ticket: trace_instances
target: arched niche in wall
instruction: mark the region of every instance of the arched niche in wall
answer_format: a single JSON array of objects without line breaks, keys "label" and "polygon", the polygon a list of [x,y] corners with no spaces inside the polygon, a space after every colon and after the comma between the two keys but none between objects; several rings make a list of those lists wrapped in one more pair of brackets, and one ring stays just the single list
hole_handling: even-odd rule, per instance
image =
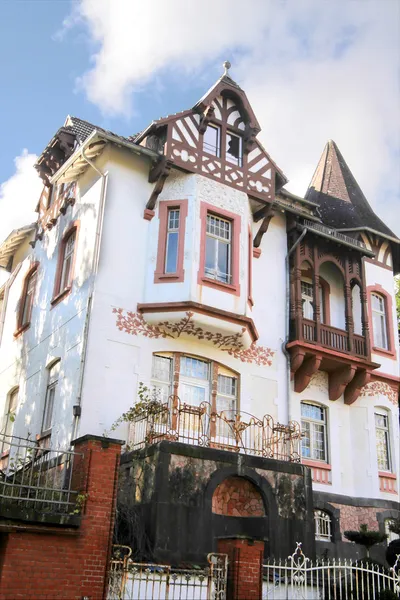
[{"label": "arched niche in wall", "polygon": [[220,515],[238,517],[264,517],[266,514],[263,499],[259,489],[254,483],[244,477],[234,476],[230,476],[225,479],[218,485],[213,494],[212,499],[212,513]]},{"label": "arched niche in wall", "polygon": [[330,261],[325,261],[320,265],[319,274],[329,286],[329,302],[330,324],[332,326],[344,330],[346,329],[346,312],[345,305],[344,282],[344,278],[342,272],[334,262]]},{"label": "arched niche in wall", "polygon": [[352,310],[354,326],[354,333],[358,335],[363,335],[362,316],[362,310],[361,289],[358,283],[352,280],[351,296],[352,300]]}]

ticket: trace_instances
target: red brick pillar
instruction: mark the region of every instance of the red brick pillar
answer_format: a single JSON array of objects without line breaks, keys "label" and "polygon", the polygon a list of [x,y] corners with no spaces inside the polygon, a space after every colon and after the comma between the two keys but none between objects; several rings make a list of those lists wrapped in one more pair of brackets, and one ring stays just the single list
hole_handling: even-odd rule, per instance
[{"label": "red brick pillar", "polygon": [[122,442],[118,440],[103,438],[96,436],[86,435],[74,441],[74,451],[83,455],[81,459],[76,461],[74,466],[73,479],[80,480],[80,488],[85,496],[85,501],[77,550],[77,569],[79,573],[79,596],[94,599],[105,597],[108,569],[111,552],[116,504],[119,462]]},{"label": "red brick pillar", "polygon": [[218,540],[218,552],[228,554],[228,579],[227,600],[260,600],[262,597],[262,569],[264,549],[264,542],[246,538],[227,538]]}]

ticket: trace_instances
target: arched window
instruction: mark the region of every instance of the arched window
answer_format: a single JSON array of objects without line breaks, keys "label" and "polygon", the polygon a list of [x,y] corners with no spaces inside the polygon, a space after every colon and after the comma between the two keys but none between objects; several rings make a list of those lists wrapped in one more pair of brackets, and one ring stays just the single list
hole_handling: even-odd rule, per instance
[{"label": "arched window", "polygon": [[377,293],[371,293],[372,324],[373,328],[373,334],[374,346],[385,350],[389,350],[387,326],[387,320],[385,298],[381,295]]},{"label": "arched window", "polygon": [[318,509],[314,510],[315,532],[315,539],[319,541],[332,541],[332,522],[330,514],[322,510]]},{"label": "arched window", "polygon": [[28,273],[25,279],[23,289],[20,305],[17,327],[17,332],[21,329],[26,328],[30,324],[35,291],[37,279],[38,267],[36,263]]},{"label": "arched window", "polygon": [[235,412],[237,408],[239,387],[237,374],[218,363],[190,355],[179,355],[166,352],[153,354],[151,386],[162,402],[166,402],[171,394],[177,393],[181,402],[193,407],[198,406],[203,402],[213,403],[214,397],[216,405],[212,408],[218,412],[225,411]]},{"label": "arched window", "polygon": [[306,402],[301,402],[301,415],[302,441],[301,443],[302,457],[306,459],[327,462],[328,458],[327,447],[327,424],[326,409],[322,406]]},{"label": "arched window", "polygon": [[2,438],[0,446],[0,455],[9,450],[10,437],[12,436],[13,432],[14,424],[18,403],[19,388],[14,388],[8,395],[6,402],[5,411],[3,417],[3,421],[1,430]]}]

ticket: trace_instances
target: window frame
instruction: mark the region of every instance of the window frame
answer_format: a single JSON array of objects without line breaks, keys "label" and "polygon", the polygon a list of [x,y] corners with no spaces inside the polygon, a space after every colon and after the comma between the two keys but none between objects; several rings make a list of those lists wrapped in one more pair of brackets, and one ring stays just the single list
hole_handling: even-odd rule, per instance
[{"label": "window frame", "polygon": [[[75,272],[75,266],[77,254],[80,222],[79,221],[75,221],[70,224],[63,235],[59,245],[58,254],[56,273],[53,293],[53,297],[51,301],[52,306],[55,305],[71,293]],[[74,248],[73,250],[71,264],[69,272],[69,283],[61,289],[62,278],[63,276],[65,256],[67,244],[73,234],[75,235]]]},{"label": "window frame", "polygon": [[[382,356],[396,359],[396,351],[394,331],[393,312],[393,302],[392,295],[385,290],[380,284],[375,284],[375,285],[367,287],[368,311],[368,315],[370,327],[370,333],[371,349],[372,353]],[[385,310],[386,324],[386,332],[388,348],[387,349],[379,347],[375,345],[375,339],[373,319],[372,300],[372,295],[374,294],[383,298]]]},{"label": "window frame", "polygon": [[[225,164],[231,165],[239,168],[243,168],[243,136],[233,131],[226,127],[225,136],[225,157],[224,155]],[[239,157],[234,157],[234,155],[229,155],[236,159],[236,161],[228,159],[228,136],[230,136],[239,139]]]},{"label": "window frame", "polygon": [[[312,428],[310,426],[310,457],[303,456],[303,447],[301,444],[301,459],[304,464],[311,463],[325,465],[329,465],[329,445],[328,422],[328,411],[326,406],[310,401],[303,400],[300,404],[300,421],[302,432],[303,430],[303,421],[306,421],[310,423],[318,423],[324,425],[324,445],[325,459],[316,458],[312,456],[313,444]],[[302,417],[301,410],[303,405],[309,405],[317,408],[323,410],[324,416],[324,420],[317,420],[310,417]]]},{"label": "window frame", "polygon": [[[241,218],[240,216],[210,204],[202,202],[200,209],[201,228],[200,251],[200,256],[198,276],[198,284],[222,290],[240,297],[239,268],[240,252]],[[208,277],[205,271],[206,249],[207,225],[207,217],[209,214],[227,221],[231,221],[231,282],[227,283]]]},{"label": "window frame", "polygon": [[[35,261],[30,267],[24,277],[21,296],[20,298],[17,316],[17,326],[13,337],[18,337],[21,333],[29,328],[31,324],[32,311],[34,298],[37,286],[37,277],[39,266],[39,262]],[[36,278],[32,291],[30,295],[31,300],[27,319],[23,323],[26,304],[28,297],[28,288],[32,277]]]},{"label": "window frame", "polygon": [[[181,200],[165,200],[159,202],[159,222],[158,243],[156,265],[156,269],[154,275],[154,283],[175,283],[184,281],[184,256],[185,238],[186,222],[188,211],[188,199]],[[168,228],[169,212],[175,209],[179,209],[178,247],[177,250],[177,267],[175,273],[166,273],[166,267],[168,236]]]},{"label": "window frame", "polygon": [[[333,542],[333,520],[332,516],[328,511],[318,508],[314,508],[314,516],[315,538],[316,541],[329,542]],[[325,534],[321,533],[320,528],[317,524],[319,522],[318,519],[323,520],[328,526],[327,528],[329,533]],[[317,513],[322,513],[318,515]]]},{"label": "window frame", "polygon": [[[8,393],[6,399],[5,411],[4,411],[1,429],[1,433],[5,436],[12,437],[13,433],[15,418],[19,403],[19,387],[15,385]],[[16,398],[15,407],[13,411],[10,409],[12,408],[11,403],[14,397]],[[11,423],[11,430],[8,434],[7,429]],[[10,416],[12,413],[14,416],[14,420],[10,420]],[[2,448],[0,455],[4,452],[4,448]]]},{"label": "window frame", "polygon": [[[205,273],[206,277],[219,282],[227,284],[231,284],[232,280],[232,223],[230,220],[221,218],[221,217],[208,212],[206,218],[206,236],[205,259]],[[220,248],[227,248],[227,269],[225,273],[223,273],[219,270]],[[212,259],[214,268],[210,269],[206,266],[208,255],[208,239],[215,240],[215,246]],[[223,226],[229,237],[225,237],[220,234],[209,231],[209,220],[214,219],[219,221],[219,226],[215,221],[213,227],[221,229],[221,224],[225,224]],[[220,278],[223,276],[228,280],[226,281]],[[210,226],[213,226],[211,222]]]},{"label": "window frame", "polygon": [[[45,398],[43,409],[41,431],[40,438],[45,437],[51,435],[53,423],[54,409],[55,402],[58,384],[59,383],[61,367],[61,359],[56,359],[46,368],[47,374],[47,378]],[[52,398],[50,426],[45,429],[45,424],[47,424],[48,419],[46,418],[48,413],[49,399],[50,394],[54,389],[54,394]],[[58,371],[56,380],[51,381],[51,372],[58,364]]]},{"label": "window frame", "polygon": [[[218,125],[214,123],[210,122],[209,124],[208,122],[206,129],[203,134],[202,139],[202,148],[203,152],[211,156],[213,156],[217,158],[221,158],[221,147],[222,129],[221,125]],[[216,129],[217,133],[217,140],[216,153],[210,152],[205,146],[205,144],[204,137],[208,128]]]},{"label": "window frame", "polygon": [[[376,407],[374,409],[375,444],[378,474],[379,473],[385,474],[389,473],[393,473],[393,460],[391,446],[391,433],[390,412],[384,408]],[[382,469],[379,463],[378,446],[378,439],[377,430],[379,429],[386,432],[385,439],[385,444],[388,469]],[[376,421],[376,416],[383,416],[386,420],[386,427],[378,427]]]}]

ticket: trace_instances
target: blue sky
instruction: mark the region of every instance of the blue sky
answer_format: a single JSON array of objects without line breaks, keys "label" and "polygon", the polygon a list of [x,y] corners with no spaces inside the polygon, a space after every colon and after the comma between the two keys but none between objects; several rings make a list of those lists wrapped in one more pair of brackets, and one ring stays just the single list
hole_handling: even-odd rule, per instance
[{"label": "blue sky", "polygon": [[137,132],[153,119],[192,106],[222,73],[221,63],[228,58],[232,63],[231,75],[246,91],[263,129],[259,137],[289,179],[288,189],[299,194],[304,194],[327,139],[334,139],[375,210],[400,235],[400,95],[399,91],[400,3],[396,0],[339,0],[332,2],[317,0],[247,0],[244,12],[242,0],[204,0],[201,7],[187,0],[153,1],[132,0],[1,0],[0,5],[0,41],[1,63],[0,123],[3,142],[0,149],[0,239],[4,238],[11,229],[30,221],[40,186],[32,167],[33,162],[68,114],[78,116],[112,131],[126,135]]}]

